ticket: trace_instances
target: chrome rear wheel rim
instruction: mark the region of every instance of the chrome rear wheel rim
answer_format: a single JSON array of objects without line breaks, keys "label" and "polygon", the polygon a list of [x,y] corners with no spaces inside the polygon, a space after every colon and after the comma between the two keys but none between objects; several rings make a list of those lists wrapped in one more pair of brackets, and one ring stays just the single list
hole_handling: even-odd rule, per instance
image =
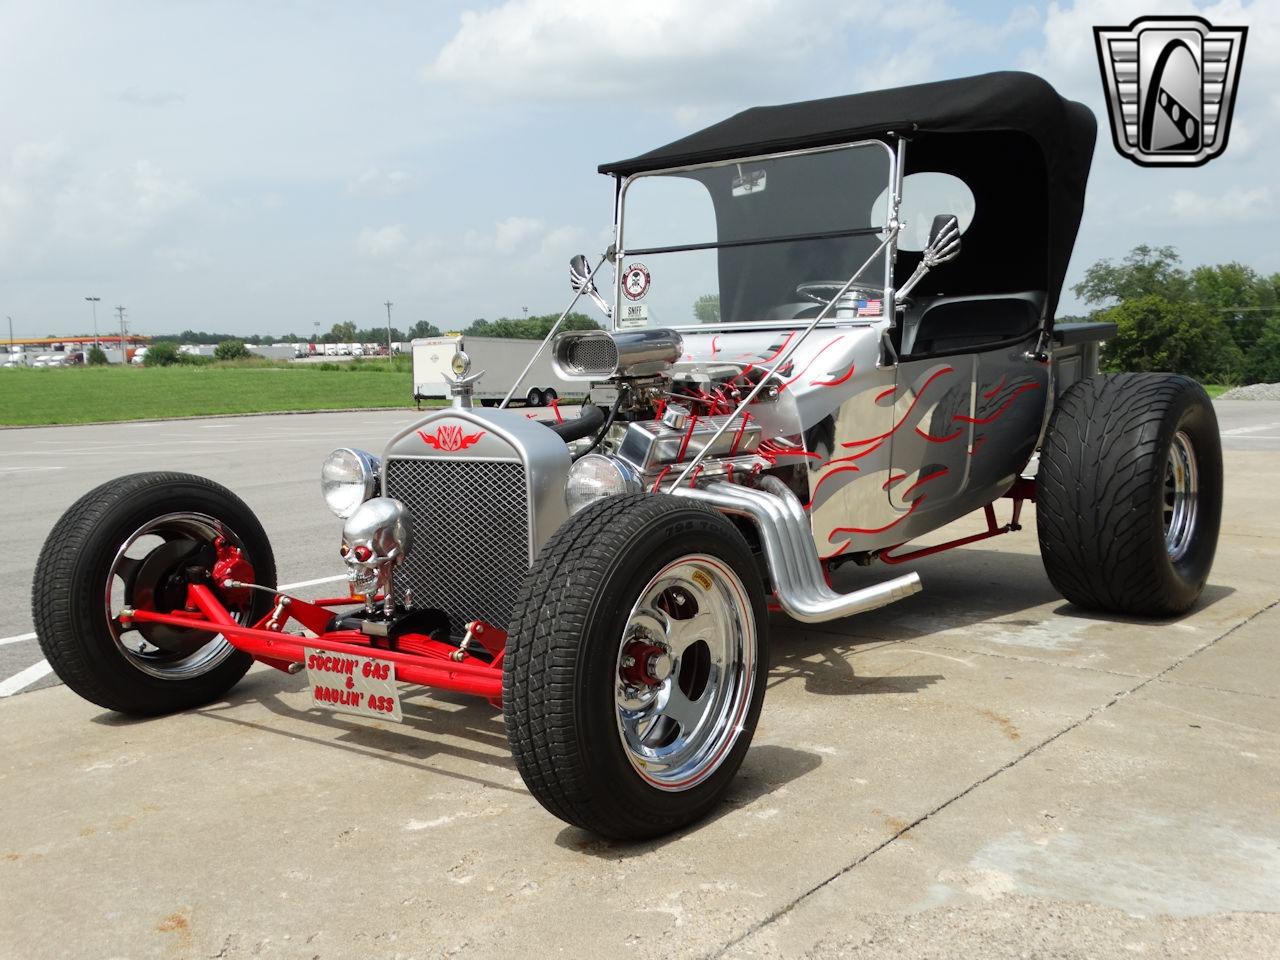
[{"label": "chrome rear wheel rim", "polygon": [[[136,627],[122,625],[119,618],[125,603],[126,590],[132,587],[140,567],[154,550],[178,537],[211,544],[219,537],[244,550],[242,539],[221,521],[202,513],[182,512],[167,514],[147,521],[126,538],[115,554],[106,579],[104,601],[107,624],[114,644],[129,663],[142,672],[157,679],[174,680],[190,679],[206,674],[215,669],[234,653],[235,647],[219,633],[191,653],[181,654],[163,649],[148,641]],[[248,625],[251,619],[248,612],[231,613],[238,623]]]},{"label": "chrome rear wheel rim", "polygon": [[1173,438],[1167,459],[1163,490],[1162,516],[1166,550],[1171,560],[1178,561],[1186,554],[1194,538],[1198,511],[1198,475],[1194,447],[1190,438],[1184,431],[1178,431]]},{"label": "chrome rear wheel rim", "polygon": [[735,572],[721,560],[704,554],[688,554],[666,565],[645,584],[629,614],[618,648],[614,677],[617,730],[627,758],[644,781],[658,789],[672,792],[690,789],[708,778],[726,759],[744,728],[753,693],[757,663],[757,638],[753,612],[745,586]]}]

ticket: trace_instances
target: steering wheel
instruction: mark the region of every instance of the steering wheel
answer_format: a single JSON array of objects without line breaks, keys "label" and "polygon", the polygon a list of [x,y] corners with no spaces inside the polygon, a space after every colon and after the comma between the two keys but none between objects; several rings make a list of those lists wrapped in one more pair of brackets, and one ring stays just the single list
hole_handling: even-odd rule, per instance
[{"label": "steering wheel", "polygon": [[[817,303],[825,305],[845,286],[845,281],[812,281],[799,284],[795,289],[797,294]],[[844,299],[851,300],[863,299],[868,300],[883,299],[883,292],[881,288],[855,284],[846,291]]]}]

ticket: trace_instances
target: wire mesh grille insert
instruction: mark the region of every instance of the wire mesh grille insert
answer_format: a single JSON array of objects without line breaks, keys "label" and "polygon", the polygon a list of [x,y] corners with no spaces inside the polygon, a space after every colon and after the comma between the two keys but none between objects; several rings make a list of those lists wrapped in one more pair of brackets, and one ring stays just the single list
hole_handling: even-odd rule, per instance
[{"label": "wire mesh grille insert", "polygon": [[414,547],[397,574],[398,593],[411,586],[414,605],[441,608],[449,617],[453,638],[461,639],[468,621],[480,619],[506,629],[514,599],[528,567],[529,536],[526,475],[523,463],[442,459],[390,458],[387,463],[387,495],[405,502],[413,519]]},{"label": "wire mesh grille insert", "polygon": [[598,372],[606,375],[612,373],[617,366],[618,358],[616,346],[610,338],[597,336],[572,340],[567,346],[566,355],[566,365],[584,373]]}]

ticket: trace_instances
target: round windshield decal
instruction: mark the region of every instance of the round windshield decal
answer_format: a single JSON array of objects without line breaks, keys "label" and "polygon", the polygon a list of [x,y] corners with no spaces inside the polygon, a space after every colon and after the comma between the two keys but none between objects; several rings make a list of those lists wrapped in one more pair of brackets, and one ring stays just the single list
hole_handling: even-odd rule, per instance
[{"label": "round windshield decal", "polygon": [[648,270],[643,264],[634,263],[627,266],[623,279],[623,291],[626,297],[631,300],[638,300],[644,297],[649,287],[651,278]]}]

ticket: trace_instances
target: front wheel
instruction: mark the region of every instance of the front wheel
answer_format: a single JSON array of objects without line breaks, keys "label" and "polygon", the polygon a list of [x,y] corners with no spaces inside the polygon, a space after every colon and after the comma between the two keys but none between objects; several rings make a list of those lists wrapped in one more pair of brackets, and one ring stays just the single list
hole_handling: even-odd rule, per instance
[{"label": "front wheel", "polygon": [[643,494],[608,498],[576,514],[547,543],[525,581],[513,611],[504,666],[504,710],[510,746],[526,786],[545,808],[565,821],[609,838],[651,838],[682,827],[704,816],[722,797],[747,751],[763,701],[767,668],[766,598],[747,543],[735,527],[714,510],[675,497]]},{"label": "front wheel", "polygon": [[[33,617],[40,648],[60,679],[80,696],[103,707],[128,714],[153,715],[203,705],[225,694],[244,674],[253,661],[219,634],[152,623],[121,624],[123,607],[168,612],[184,610],[188,582],[208,582],[220,547],[234,547],[244,559],[234,578],[274,587],[276,574],[271,548],[260,523],[244,502],[222,486],[198,476],[173,473],[142,473],[121,478],[94,489],[70,507],[51,532],[37,561],[32,594]],[[243,624],[253,624],[271,608],[271,594],[260,591],[240,591],[240,595],[222,597],[234,619]]]}]

